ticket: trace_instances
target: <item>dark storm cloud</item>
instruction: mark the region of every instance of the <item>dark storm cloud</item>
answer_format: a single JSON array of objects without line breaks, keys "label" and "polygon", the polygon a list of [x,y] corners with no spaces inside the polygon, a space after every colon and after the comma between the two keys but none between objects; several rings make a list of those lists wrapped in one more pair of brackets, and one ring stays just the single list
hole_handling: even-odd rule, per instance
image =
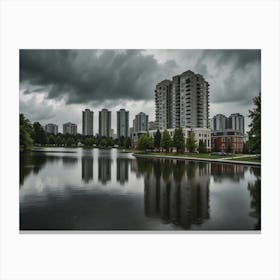
[{"label": "dark storm cloud", "polygon": [[209,57],[216,62],[216,67],[221,67],[225,65],[232,65],[234,69],[243,68],[247,65],[255,62],[259,62],[260,56],[260,50],[245,50],[247,49],[241,50],[235,49],[233,50],[204,50],[198,61],[198,63],[202,63],[205,59],[209,59]]},{"label": "dark storm cloud", "polygon": [[[20,50],[20,111],[29,114],[31,120],[41,120],[45,122],[51,121],[60,123],[70,120],[80,122],[80,111],[88,107],[98,110],[104,107],[114,110],[122,107],[128,108],[132,117],[141,111],[150,114],[150,119],[154,120],[154,90],[157,83],[165,79],[170,79],[174,76],[189,69],[204,76],[210,85],[210,116],[220,113],[225,114],[239,112],[245,115],[252,106],[252,99],[261,91],[261,50],[184,50],[179,50],[34,50]],[[64,106],[65,102],[72,105]],[[134,105],[127,105],[132,101]]]},{"label": "dark storm cloud", "polygon": [[121,99],[134,100],[149,100],[154,98],[154,88],[156,83],[160,80],[164,79],[176,65],[175,60],[168,60],[164,63],[160,63],[151,55],[143,55],[140,50],[108,50],[104,51],[92,50],[20,50],[20,82],[25,94],[42,91],[47,92],[49,99],[59,99],[64,97],[67,103],[75,103],[80,104],[90,102],[97,104],[102,103],[107,100],[117,100]]},{"label": "dark storm cloud", "polygon": [[245,105],[248,105],[252,103],[252,98],[260,93],[261,85],[261,50],[204,50],[201,54],[195,65],[196,70],[206,76],[210,82],[211,90],[211,101],[214,103],[219,103],[234,102]]}]

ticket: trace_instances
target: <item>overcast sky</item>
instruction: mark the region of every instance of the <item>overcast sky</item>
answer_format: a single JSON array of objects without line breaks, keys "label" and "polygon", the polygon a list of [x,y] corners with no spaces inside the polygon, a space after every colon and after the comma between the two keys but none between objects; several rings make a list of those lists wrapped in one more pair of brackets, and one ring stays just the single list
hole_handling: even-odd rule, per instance
[{"label": "overcast sky", "polygon": [[210,85],[210,117],[220,113],[227,116],[232,113],[239,113],[244,114],[246,126],[248,125],[248,110],[253,107],[252,98],[261,91],[261,50],[20,50],[20,112],[25,114],[31,122],[38,121],[43,125],[50,123],[57,123],[62,133],[62,124],[69,121],[78,124],[78,132],[82,132],[82,111],[87,108],[94,110],[94,133],[98,133],[98,111],[105,107],[112,111],[112,127],[116,131],[116,111],[123,108],[130,112],[130,127],[135,115],[141,111],[149,115],[149,120],[154,120],[155,116],[154,90],[157,83],[164,79],[168,79],[187,70],[202,74]]}]

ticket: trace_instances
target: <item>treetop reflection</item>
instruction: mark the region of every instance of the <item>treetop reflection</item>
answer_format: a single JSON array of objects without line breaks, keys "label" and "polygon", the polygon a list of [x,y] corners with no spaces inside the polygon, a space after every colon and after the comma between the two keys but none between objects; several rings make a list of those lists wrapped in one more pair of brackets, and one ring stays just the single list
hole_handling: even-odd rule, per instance
[{"label": "treetop reflection", "polygon": [[[59,153],[52,154],[48,152],[22,154],[20,160],[21,223],[22,228],[55,228],[59,224],[59,228],[72,229],[105,229],[135,229],[220,230],[259,230],[261,226],[261,179],[260,168],[250,167],[244,165],[165,159],[134,158],[129,154],[122,153],[113,150],[109,151],[87,150],[80,149],[75,155]],[[75,223],[72,218],[78,215],[85,215],[79,218],[83,225]],[[40,219],[41,215],[46,216],[46,220]],[[64,218],[64,224],[59,223]]]}]

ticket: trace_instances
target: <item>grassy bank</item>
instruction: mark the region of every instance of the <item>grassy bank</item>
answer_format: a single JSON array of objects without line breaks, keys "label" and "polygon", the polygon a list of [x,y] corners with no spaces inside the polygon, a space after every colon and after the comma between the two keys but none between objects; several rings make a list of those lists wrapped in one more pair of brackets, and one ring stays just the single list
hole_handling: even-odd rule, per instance
[{"label": "grassy bank", "polygon": [[171,158],[173,157],[177,159],[179,158],[193,160],[200,160],[207,161],[220,162],[229,163],[231,162],[241,164],[249,164],[256,165],[260,166],[261,162],[259,156],[247,155],[239,154],[230,156],[228,155],[222,156],[207,154],[191,154],[175,153],[177,152],[173,153],[147,152],[135,151],[135,156],[139,155],[152,157],[154,156],[157,157],[166,157]]},{"label": "grassy bank", "polygon": [[201,159],[199,158],[206,159],[218,159],[227,158],[230,156],[222,156],[207,154],[194,154],[188,153],[190,154],[182,153],[178,153],[174,152],[170,153],[160,152],[145,152],[135,151],[135,154],[145,154],[150,155],[167,156],[181,157],[185,158],[189,157],[190,158],[196,158]]},{"label": "grassy bank", "polygon": [[230,159],[233,161],[240,161],[255,162],[261,162],[261,161],[260,157],[256,156],[249,156],[251,157],[247,156],[249,157],[237,157]]}]

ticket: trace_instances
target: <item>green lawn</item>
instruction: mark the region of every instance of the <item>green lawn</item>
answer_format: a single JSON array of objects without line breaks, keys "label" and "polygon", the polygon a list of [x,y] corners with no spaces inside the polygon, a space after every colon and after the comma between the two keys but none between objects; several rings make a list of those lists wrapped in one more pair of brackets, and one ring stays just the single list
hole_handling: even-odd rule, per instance
[{"label": "green lawn", "polygon": [[226,158],[230,156],[221,156],[206,154],[188,154],[176,153],[154,152],[142,152],[136,151],[135,154],[142,154],[151,155],[168,156],[185,157],[199,158],[208,159],[217,159]]},{"label": "green lawn", "polygon": [[261,159],[258,157],[243,157],[241,158],[233,158],[230,160],[237,161],[241,161],[256,162],[261,162]]}]

